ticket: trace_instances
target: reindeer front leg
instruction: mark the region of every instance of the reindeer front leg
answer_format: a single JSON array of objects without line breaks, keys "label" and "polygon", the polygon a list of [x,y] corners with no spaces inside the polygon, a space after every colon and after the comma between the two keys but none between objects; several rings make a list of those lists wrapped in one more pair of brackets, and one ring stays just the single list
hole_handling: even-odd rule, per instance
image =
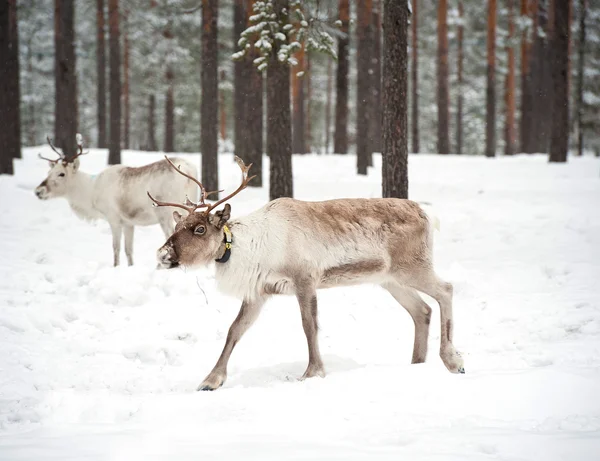
[{"label": "reindeer front leg", "polygon": [[238,315],[230,327],[224,348],[216,364],[210,373],[199,386],[197,390],[214,390],[222,386],[226,379],[227,375],[227,367],[229,359],[234,348],[244,334],[256,320],[267,298],[261,297],[252,301],[244,300]]},{"label": "reindeer front leg", "polygon": [[301,379],[317,376],[324,377],[325,372],[319,350],[318,343],[317,301],[315,284],[309,280],[303,280],[295,282],[296,290],[296,296],[300,306],[303,328],[308,342],[309,362],[306,370]]},{"label": "reindeer front leg", "polygon": [[114,267],[119,266],[120,256],[121,243],[122,227],[120,221],[109,221],[111,229],[113,242],[113,263]]}]

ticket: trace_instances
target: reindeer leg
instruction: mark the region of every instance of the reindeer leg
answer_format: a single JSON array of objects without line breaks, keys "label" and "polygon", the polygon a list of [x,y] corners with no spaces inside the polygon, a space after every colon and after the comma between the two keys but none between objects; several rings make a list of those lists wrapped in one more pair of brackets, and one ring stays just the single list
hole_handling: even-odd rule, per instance
[{"label": "reindeer leg", "polygon": [[417,291],[412,288],[403,286],[395,282],[390,282],[382,285],[395,299],[401,305],[405,308],[412,317],[415,327],[415,335],[412,360],[412,364],[425,362],[428,345],[429,328],[432,309],[422,300]]},{"label": "reindeer leg", "polygon": [[229,359],[234,348],[244,334],[256,320],[267,298],[263,297],[250,301],[244,301],[236,318],[230,327],[224,348],[218,360],[213,369],[210,373],[199,386],[197,390],[214,390],[222,386],[226,379],[227,375],[227,367]]},{"label": "reindeer leg", "polygon": [[325,372],[319,350],[318,341],[317,303],[316,290],[312,282],[303,281],[295,284],[296,288],[296,296],[300,306],[303,328],[308,342],[309,360],[307,368],[301,379],[304,379],[316,376],[325,377]]},{"label": "reindeer leg", "polygon": [[129,267],[133,265],[133,252],[134,230],[134,226],[128,225],[124,225],[123,227],[124,241],[125,251]]},{"label": "reindeer leg", "polygon": [[116,221],[109,221],[111,229],[113,242],[113,263],[114,267],[119,266],[120,256],[121,242],[122,226],[120,222],[115,220]]}]

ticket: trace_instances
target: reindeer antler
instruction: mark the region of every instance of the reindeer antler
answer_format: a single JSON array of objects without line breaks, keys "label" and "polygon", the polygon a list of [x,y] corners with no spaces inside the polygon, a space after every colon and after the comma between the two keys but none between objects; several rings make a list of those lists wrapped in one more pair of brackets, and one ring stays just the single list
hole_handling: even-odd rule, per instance
[{"label": "reindeer antler", "polygon": [[53,144],[50,137],[48,135],[47,137],[47,141],[52,150],[59,155],[59,159],[52,159],[45,157],[38,153],[38,157],[41,159],[46,160],[54,164],[55,164],[62,160],[63,161],[65,160],[65,156],[64,153],[58,151],[58,150]]},{"label": "reindeer antler", "polygon": [[46,160],[54,164],[58,163],[60,160],[64,163],[70,163],[82,155],[88,154],[90,152],[83,152],[83,138],[81,134],[77,132],[76,139],[78,149],[78,153],[74,156],[70,158],[67,158],[64,153],[59,151],[53,144],[51,138],[47,135],[47,141],[52,150],[59,155],[59,159],[51,159],[38,154],[38,157],[44,160]]},{"label": "reindeer antler", "polygon": [[223,190],[207,192],[201,182],[192,176],[182,171],[180,167],[175,165],[166,155],[164,156],[167,161],[178,173],[191,180],[199,186],[201,192],[200,196],[200,200],[198,203],[192,202],[187,196],[184,204],[180,204],[169,202],[164,202],[154,199],[151,194],[147,192],[148,196],[152,200],[155,207],[162,206],[168,206],[177,207],[186,210],[190,214],[201,208],[205,208],[207,209],[203,212],[207,214],[213,209],[231,198],[246,188],[250,180],[251,180],[256,176],[248,177],[248,172],[252,165],[253,164],[246,166],[242,160],[236,156],[234,157],[236,162],[242,171],[242,184],[233,193],[211,205],[206,203],[205,200],[212,194],[221,192]]}]

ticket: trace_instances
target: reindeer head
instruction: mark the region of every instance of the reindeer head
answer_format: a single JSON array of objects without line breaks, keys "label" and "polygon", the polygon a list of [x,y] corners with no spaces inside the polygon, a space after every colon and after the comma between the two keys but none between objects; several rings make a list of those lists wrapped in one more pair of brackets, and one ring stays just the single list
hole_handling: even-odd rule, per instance
[{"label": "reindeer head", "polygon": [[242,160],[236,155],[235,159],[242,172],[242,183],[235,191],[212,205],[204,202],[208,196],[216,192],[207,192],[202,184],[194,177],[185,173],[165,156],[168,162],[181,174],[196,183],[200,188],[200,199],[199,203],[193,203],[187,197],[184,204],[169,203],[157,201],[148,193],[155,206],[171,206],[181,208],[187,211],[187,216],[182,216],[178,211],[174,211],[173,215],[176,225],[174,233],[158,251],[157,256],[160,268],[172,268],[181,265],[188,267],[205,265],[220,256],[219,252],[224,243],[224,234],[228,231],[226,225],[230,217],[231,206],[227,203],[222,210],[211,213],[216,208],[246,188],[249,182],[254,176],[248,178],[248,172],[252,164],[246,166]]},{"label": "reindeer head", "polygon": [[51,198],[60,197],[65,195],[68,189],[68,185],[71,178],[77,173],[79,166],[79,157],[88,153],[83,151],[83,137],[78,132],[76,140],[78,147],[78,152],[75,156],[68,158],[63,153],[58,151],[51,141],[49,137],[46,138],[53,151],[60,156],[56,159],[50,159],[38,154],[40,158],[48,161],[50,166],[50,170],[46,179],[35,189],[35,193],[38,198],[43,200]]}]

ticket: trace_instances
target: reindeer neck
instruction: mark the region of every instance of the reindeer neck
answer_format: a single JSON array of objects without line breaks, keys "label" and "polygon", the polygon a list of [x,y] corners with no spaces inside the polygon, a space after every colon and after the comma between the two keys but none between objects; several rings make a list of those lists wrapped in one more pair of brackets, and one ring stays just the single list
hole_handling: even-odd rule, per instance
[{"label": "reindeer neck", "polygon": [[70,206],[77,216],[82,219],[96,219],[102,217],[94,207],[93,200],[93,193],[95,185],[95,175],[92,175],[79,171],[72,177],[69,187],[67,197]]}]

